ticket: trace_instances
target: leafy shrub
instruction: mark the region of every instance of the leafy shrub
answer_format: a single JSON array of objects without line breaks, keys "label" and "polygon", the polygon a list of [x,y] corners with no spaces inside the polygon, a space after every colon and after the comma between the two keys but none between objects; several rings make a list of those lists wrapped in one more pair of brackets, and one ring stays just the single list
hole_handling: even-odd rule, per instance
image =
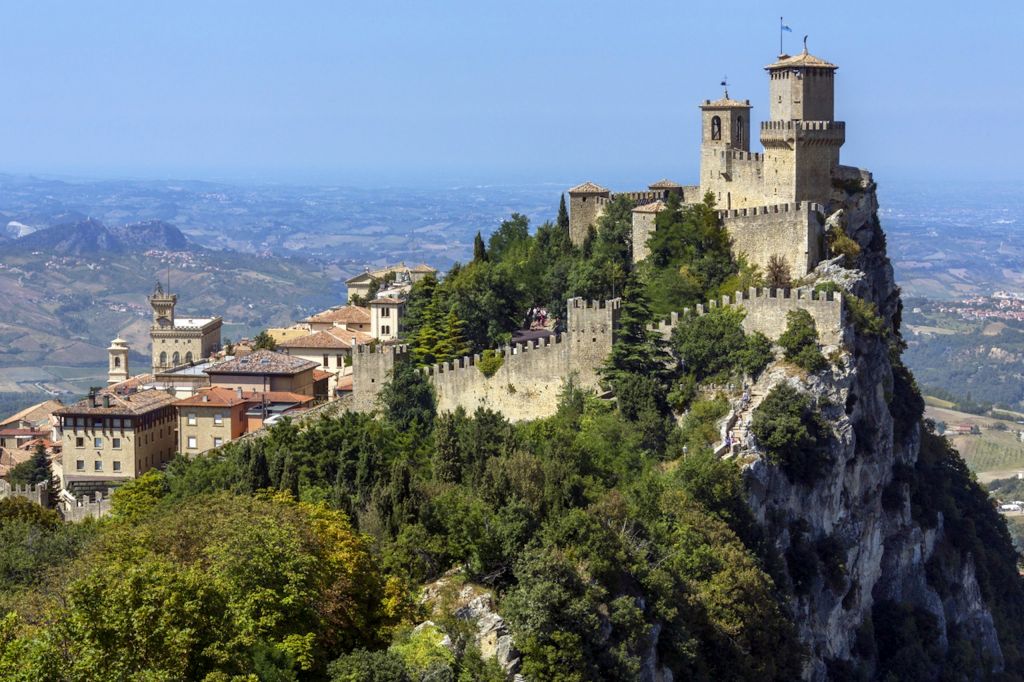
[{"label": "leafy shrub", "polygon": [[707,448],[715,443],[719,436],[718,423],[729,411],[728,401],[722,393],[712,399],[694,401],[680,427],[680,441],[687,446],[691,452],[695,452],[703,448]]},{"label": "leafy shrub", "polygon": [[861,250],[859,244],[847,234],[845,230],[837,227],[832,227],[828,232],[826,236],[827,243],[830,251],[833,255],[839,255],[843,256],[843,262],[846,267],[854,267]]},{"label": "leafy shrub", "polygon": [[820,293],[837,293],[843,291],[838,283],[831,281],[825,281],[815,284],[814,291]]},{"label": "leafy shrub", "polygon": [[719,307],[712,309],[702,316],[690,318],[675,328],[672,337],[672,345],[682,361],[684,371],[700,382],[708,379],[722,381],[739,371],[754,375],[759,374],[772,359],[771,342],[760,333],[746,335],[741,326],[747,311],[736,307]]},{"label": "leafy shrub", "polygon": [[411,682],[403,660],[397,654],[387,650],[373,651],[368,651],[364,649],[358,649],[348,654],[344,655],[329,665],[330,682]]},{"label": "leafy shrub", "polygon": [[870,336],[881,337],[886,334],[885,322],[879,314],[876,305],[851,294],[844,295],[844,301],[849,318],[858,334]]},{"label": "leafy shrub", "polygon": [[745,347],[737,354],[738,366],[744,373],[756,378],[774,358],[774,353],[772,349],[772,343],[763,333],[755,332],[747,336]]},{"label": "leafy shrub", "polygon": [[766,450],[768,461],[781,467],[792,481],[809,484],[817,480],[828,460],[825,448],[828,435],[828,426],[815,409],[809,397],[787,384],[782,384],[772,389],[758,408],[754,411],[751,428],[760,445]]},{"label": "leafy shrub", "polygon": [[799,309],[787,313],[787,328],[778,341],[783,348],[785,358],[809,372],[815,372],[827,366],[827,362],[818,346],[818,334],[814,320],[808,311],[804,309]]},{"label": "leafy shrub", "polygon": [[478,369],[488,378],[492,376],[502,367],[504,360],[504,356],[500,353],[493,349],[488,349],[482,352],[480,361],[477,364]]},{"label": "leafy shrub", "polygon": [[765,283],[767,287],[773,288],[786,289],[792,287],[792,278],[790,266],[784,257],[776,254],[770,257],[765,272]]}]

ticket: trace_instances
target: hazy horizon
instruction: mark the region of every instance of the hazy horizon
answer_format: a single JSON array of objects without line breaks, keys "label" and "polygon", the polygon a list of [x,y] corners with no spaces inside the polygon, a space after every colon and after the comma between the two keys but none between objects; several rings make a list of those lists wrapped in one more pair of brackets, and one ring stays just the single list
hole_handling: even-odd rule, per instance
[{"label": "hazy horizon", "polygon": [[1024,6],[1007,4],[996,12],[959,13],[951,6],[919,10],[875,1],[850,7],[786,1],[768,9],[755,2],[733,2],[725,20],[715,4],[648,3],[641,12],[607,3],[523,3],[493,7],[461,1],[435,6],[402,3],[385,7],[312,2],[286,7],[271,2],[228,2],[144,6],[44,2],[0,8],[6,31],[3,80],[9,98],[0,116],[4,146],[0,172],[100,179],[179,179],[288,184],[408,185],[574,182],[589,179],[616,187],[668,177],[686,183],[697,177],[698,102],[721,95],[720,80],[728,75],[731,96],[751,100],[756,121],[766,117],[767,81],[763,69],[778,53],[780,13],[794,31],[785,35],[787,52],[798,52],[807,33],[811,52],[837,63],[837,118],[848,122],[843,162],[869,168],[882,180],[983,181],[1024,179],[1018,163],[1024,144],[1014,132],[1024,111],[1024,77],[1018,67],[1016,30],[1024,23]]}]

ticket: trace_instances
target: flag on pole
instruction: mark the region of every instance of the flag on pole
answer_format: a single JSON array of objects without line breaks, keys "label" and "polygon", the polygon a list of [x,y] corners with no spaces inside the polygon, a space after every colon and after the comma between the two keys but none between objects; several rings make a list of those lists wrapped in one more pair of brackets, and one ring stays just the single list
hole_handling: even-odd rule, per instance
[{"label": "flag on pole", "polygon": [[792,30],[790,26],[784,24],[781,26],[781,30],[787,32],[792,32]]}]

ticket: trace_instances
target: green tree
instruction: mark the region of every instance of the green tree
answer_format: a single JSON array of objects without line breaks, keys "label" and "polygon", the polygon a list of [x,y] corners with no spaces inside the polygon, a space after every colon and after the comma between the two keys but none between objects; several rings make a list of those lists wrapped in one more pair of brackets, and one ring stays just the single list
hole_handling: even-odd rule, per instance
[{"label": "green tree", "polygon": [[474,239],[473,262],[483,262],[488,260],[488,257],[486,247],[480,232],[478,231]]},{"label": "green tree", "polygon": [[570,219],[566,204],[564,192],[560,198],[559,206],[556,223],[557,227],[568,235],[568,231],[570,226]]},{"label": "green tree", "polygon": [[604,381],[614,387],[624,374],[636,374],[650,377],[660,380],[668,375],[670,358],[658,333],[648,328],[652,318],[644,289],[632,277],[627,283],[619,314],[619,325],[615,341],[608,359],[599,371]]},{"label": "green tree", "polygon": [[779,337],[778,342],[783,349],[785,358],[809,372],[815,372],[825,368],[828,364],[818,345],[818,334],[814,319],[806,309],[797,309],[787,313],[787,327],[783,334]]},{"label": "green tree", "polygon": [[31,457],[27,460],[13,467],[8,475],[9,482],[13,484],[32,485],[50,481],[51,475],[50,465],[45,446],[41,444],[37,444]]},{"label": "green tree", "polygon": [[459,319],[454,308],[448,311],[442,323],[437,344],[432,351],[437,362],[445,362],[468,355],[471,348],[465,336],[464,332],[466,325],[463,321]]},{"label": "green tree", "polygon": [[808,396],[787,384],[781,384],[773,388],[754,412],[751,428],[759,443],[766,451],[768,460],[783,469],[791,480],[807,484],[813,483],[819,477],[828,461],[827,444],[829,429]]},{"label": "green tree", "polygon": [[253,340],[253,346],[254,350],[268,350],[275,351],[277,348],[277,343],[269,334],[265,329],[258,334]]},{"label": "green tree", "polygon": [[785,258],[777,254],[773,254],[769,259],[765,272],[765,285],[770,288],[783,289],[789,289],[792,285],[792,279],[790,266]]},{"label": "green tree", "polygon": [[379,402],[387,421],[395,426],[400,432],[410,432],[424,435],[432,431],[436,408],[436,403],[433,388],[421,372],[408,362],[397,362],[394,367],[390,379],[380,391]]}]

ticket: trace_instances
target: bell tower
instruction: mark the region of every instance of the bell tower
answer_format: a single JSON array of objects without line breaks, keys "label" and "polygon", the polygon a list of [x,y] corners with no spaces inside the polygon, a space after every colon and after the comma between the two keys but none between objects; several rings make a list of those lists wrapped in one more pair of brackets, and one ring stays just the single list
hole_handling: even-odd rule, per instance
[{"label": "bell tower", "polygon": [[118,337],[113,340],[108,350],[108,385],[116,384],[127,380],[130,376],[128,363],[129,355],[129,347],[127,341]]},{"label": "bell tower", "polygon": [[[702,196],[708,192],[714,194],[719,208],[730,208],[749,193],[746,189],[748,170],[744,162],[749,161],[750,139],[750,102],[731,99],[726,88],[722,98],[714,101],[706,100],[700,105],[702,122],[700,176],[700,191]],[[745,187],[739,192],[735,192],[738,184]]]},{"label": "bell tower", "polygon": [[157,282],[154,292],[148,299],[153,310],[153,327],[157,328],[174,327],[174,310],[178,296],[169,292],[165,293],[162,285]]}]

